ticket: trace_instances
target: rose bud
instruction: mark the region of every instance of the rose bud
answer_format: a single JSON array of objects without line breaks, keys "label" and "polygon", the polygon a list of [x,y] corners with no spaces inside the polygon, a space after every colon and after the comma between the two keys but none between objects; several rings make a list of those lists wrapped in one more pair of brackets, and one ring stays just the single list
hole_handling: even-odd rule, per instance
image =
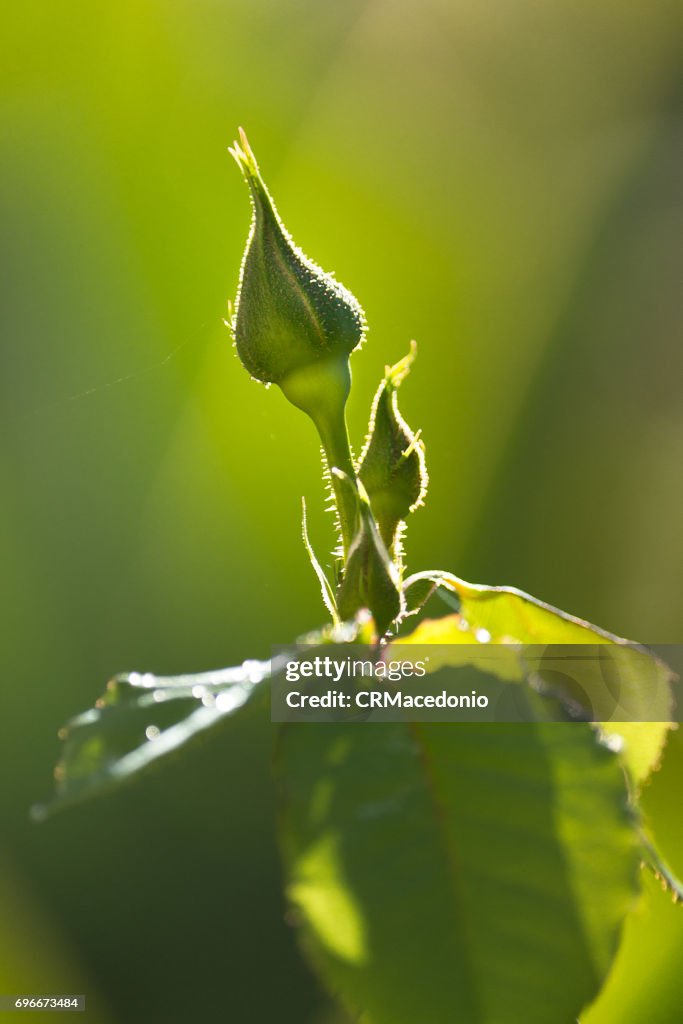
[{"label": "rose bud", "polygon": [[423,443],[402,418],[397,403],[397,390],[409,371],[416,354],[416,346],[413,341],[409,354],[393,367],[387,367],[384,379],[374,397],[367,439],[360,458],[358,474],[366,490],[384,543],[390,553],[394,553],[399,527],[411,512],[423,503],[427,490],[428,480]]},{"label": "rose bud", "polygon": [[240,140],[230,149],[249,186],[252,203],[252,222],[241,267],[238,293],[231,325],[239,358],[250,374],[259,381],[277,384],[292,403],[302,409],[313,419],[322,435],[329,432],[329,424],[343,412],[350,386],[349,354],[363,342],[365,327],[364,313],[354,296],[330,274],[324,272],[295,245],[280,218],[262,177],[245,133],[240,129]]}]

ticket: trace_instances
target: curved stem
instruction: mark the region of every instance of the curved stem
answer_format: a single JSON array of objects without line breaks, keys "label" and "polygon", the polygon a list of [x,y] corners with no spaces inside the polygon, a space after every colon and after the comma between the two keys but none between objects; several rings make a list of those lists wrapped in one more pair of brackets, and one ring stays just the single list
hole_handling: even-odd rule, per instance
[{"label": "curved stem", "polygon": [[[343,409],[335,419],[319,418],[316,423],[329,469],[336,468],[344,472],[352,481],[356,482],[356,474],[351,455],[348,432]],[[350,547],[353,541],[355,532],[356,507],[351,492],[331,473],[331,480],[336,502],[341,530],[344,559],[346,564]]]}]

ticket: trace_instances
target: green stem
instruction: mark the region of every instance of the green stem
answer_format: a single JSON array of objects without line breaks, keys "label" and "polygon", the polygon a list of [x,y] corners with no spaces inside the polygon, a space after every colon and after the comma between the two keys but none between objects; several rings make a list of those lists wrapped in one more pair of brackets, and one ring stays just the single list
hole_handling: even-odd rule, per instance
[{"label": "green stem", "polygon": [[[329,469],[336,468],[342,471],[355,483],[357,478],[351,455],[349,438],[344,411],[333,419],[317,418],[316,423]],[[337,477],[331,474],[331,479],[341,528],[344,563],[346,564],[350,547],[354,539],[356,527],[356,506],[353,496]]]}]

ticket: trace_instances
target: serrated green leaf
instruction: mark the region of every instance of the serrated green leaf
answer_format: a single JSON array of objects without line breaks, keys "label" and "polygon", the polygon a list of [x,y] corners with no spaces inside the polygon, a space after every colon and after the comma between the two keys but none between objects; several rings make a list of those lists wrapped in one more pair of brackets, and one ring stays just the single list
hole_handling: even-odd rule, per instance
[{"label": "serrated green leaf", "polygon": [[[622,921],[636,894],[640,848],[619,759],[602,745],[590,724],[537,722],[515,725],[459,724],[288,725],[282,731],[277,760],[282,799],[281,828],[289,897],[301,921],[304,946],[332,990],[340,993],[349,1008],[374,1024],[569,1024],[598,991],[613,958]],[[525,688],[526,700],[541,700]]]},{"label": "serrated green leaf", "polygon": [[644,831],[641,834],[641,840],[644,857],[644,861],[662,885],[665,890],[670,893],[675,903],[683,903],[683,884],[674,873],[652,837]]},{"label": "serrated green leaf", "polygon": [[[33,807],[32,816],[39,821],[58,810],[112,788],[182,747],[197,736],[218,725],[269,690],[268,682],[281,671],[288,657],[284,653],[269,661],[248,660],[241,665],[197,674],[166,676],[134,672],[113,677],[93,708],[75,717],[59,731],[64,750],[55,769],[56,795],[50,803]],[[370,642],[373,635],[373,623],[362,620],[323,628],[301,637],[298,642],[312,647],[332,643]]]},{"label": "serrated green leaf", "polygon": [[114,677],[94,707],[69,721],[59,733],[64,745],[62,755],[55,769],[56,794],[53,802],[33,808],[33,816],[39,820],[60,809],[105,791],[124,781],[235,713],[251,700],[271,674],[271,662],[246,661],[240,666],[197,674],[171,677],[134,673]]},{"label": "serrated green leaf", "polygon": [[[399,642],[410,644],[470,645],[474,643],[514,643],[546,647],[543,657],[544,671],[551,677],[553,670],[552,645],[592,644],[606,646],[605,657],[586,666],[580,677],[581,689],[568,694],[588,706],[606,732],[620,736],[624,741],[623,757],[635,783],[640,785],[658,765],[672,721],[671,669],[646,648],[568,614],[514,588],[472,585],[446,573],[420,573],[405,582],[408,588],[427,595],[429,582],[458,601],[458,612],[439,619],[427,619]],[[609,673],[618,673],[622,705],[626,705],[625,721],[604,719],[601,713],[610,711]]]}]

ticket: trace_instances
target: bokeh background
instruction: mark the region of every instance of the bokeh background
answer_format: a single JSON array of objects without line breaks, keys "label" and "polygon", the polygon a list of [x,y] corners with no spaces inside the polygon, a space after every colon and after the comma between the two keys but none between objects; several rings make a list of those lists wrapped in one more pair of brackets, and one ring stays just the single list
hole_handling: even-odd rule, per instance
[{"label": "bokeh background", "polygon": [[[97,0],[28,0],[3,6],[0,33],[0,389],[1,791],[0,882],[0,991],[85,992],[96,1024],[203,1021],[328,1023],[338,1019],[298,954],[282,901],[269,772],[271,725],[255,716],[242,719],[126,790],[35,827],[27,818],[30,804],[49,795],[59,724],[92,702],[114,670],[193,671],[260,655],[322,621],[322,606],[299,539],[300,494],[307,495],[313,541],[323,551],[331,545],[331,523],[324,513],[313,428],[281,396],[250,381],[235,358],[222,319],[234,291],[249,215],[246,191],[225,149],[244,124],[288,226],[304,249],[351,288],[365,305],[371,327],[366,347],[355,356],[350,422],[358,446],[379,374],[417,338],[420,358],[401,398],[406,417],[425,436],[432,482],[430,501],[411,526],[407,549],[412,568],[444,567],[476,582],[511,583],[618,632],[650,643],[683,641],[683,403],[681,6],[672,0],[512,0],[495,4],[461,0],[292,0],[144,0],[114,4]],[[611,979],[586,1024],[663,1024],[683,1018],[683,914],[649,881]],[[683,744],[674,736],[663,769],[646,791],[646,807],[671,863],[683,872]]]}]

